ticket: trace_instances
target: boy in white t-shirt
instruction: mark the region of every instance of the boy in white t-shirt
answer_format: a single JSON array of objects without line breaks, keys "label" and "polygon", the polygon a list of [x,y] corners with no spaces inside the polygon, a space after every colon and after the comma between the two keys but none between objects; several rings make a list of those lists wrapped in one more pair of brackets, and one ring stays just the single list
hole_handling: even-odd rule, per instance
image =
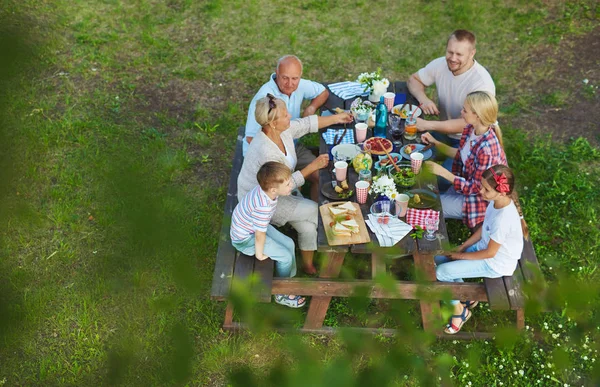
[{"label": "boy in white t-shirt", "polygon": [[[528,230],[517,201],[513,199],[514,181],[514,175],[508,166],[496,165],[483,172],[480,194],[484,200],[489,201],[482,227],[478,230],[453,253],[448,256],[435,256],[437,266],[436,271],[437,280],[445,282],[463,282],[463,278],[475,278],[479,277],[494,278],[513,275],[523,250],[523,237],[528,238]],[[461,327],[472,315],[471,309],[476,306],[477,302],[453,300],[454,312],[444,331],[448,334],[454,334],[460,331]]]},{"label": "boy in white t-shirt", "polygon": [[[277,198],[282,195],[289,195],[293,187],[290,169],[284,164],[276,162],[267,162],[261,166],[257,174],[258,186],[248,192],[240,201],[233,211],[230,233],[232,244],[238,251],[250,256],[254,255],[259,260],[270,258],[274,261],[277,277],[292,277],[296,275],[295,245],[292,239],[283,234],[270,224],[270,220],[275,212],[277,204]],[[289,307],[296,308],[304,306],[306,301],[303,296],[276,294],[275,302]]]},{"label": "boy in white t-shirt", "polygon": [[[431,61],[428,65],[412,75],[408,82],[408,88],[410,92],[420,103],[425,114],[439,115],[440,121],[427,121],[420,118],[417,119],[417,127],[419,131],[433,131],[448,136],[448,144],[457,148],[460,136],[466,124],[460,115],[463,103],[468,94],[475,91],[486,91],[495,97],[495,86],[493,80],[487,70],[473,59],[476,52],[476,38],[472,32],[464,30],[456,30],[450,36],[447,42],[446,55]],[[433,101],[427,97],[424,89],[432,84],[436,85],[438,95],[439,109]]]}]

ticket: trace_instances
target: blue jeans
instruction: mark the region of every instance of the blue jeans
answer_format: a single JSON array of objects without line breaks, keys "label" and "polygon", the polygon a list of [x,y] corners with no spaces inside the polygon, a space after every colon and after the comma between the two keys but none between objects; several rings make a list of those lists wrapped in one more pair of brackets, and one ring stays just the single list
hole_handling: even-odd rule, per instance
[{"label": "blue jeans", "polygon": [[[464,282],[462,278],[476,278],[480,277],[491,278],[503,277],[493,270],[487,263],[485,259],[475,260],[458,260],[452,261],[448,256],[436,256],[434,259],[437,266],[436,271],[436,276],[438,281],[447,282]],[[465,252],[470,252],[477,251],[474,245],[466,249]],[[450,304],[455,305],[459,303],[459,300],[451,300]]]},{"label": "blue jeans", "polygon": [[[294,277],[296,273],[295,245],[293,240],[280,232],[270,224],[267,229],[263,254],[267,256],[275,262],[276,273],[278,277]],[[255,234],[241,242],[231,242],[236,249],[244,254],[251,256],[255,255]]]}]

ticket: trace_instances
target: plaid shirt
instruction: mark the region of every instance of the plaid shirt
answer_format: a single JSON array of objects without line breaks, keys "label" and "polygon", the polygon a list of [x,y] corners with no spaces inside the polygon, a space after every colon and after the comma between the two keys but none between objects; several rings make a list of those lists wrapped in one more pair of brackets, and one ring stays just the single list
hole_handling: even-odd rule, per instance
[{"label": "plaid shirt", "polygon": [[453,183],[454,188],[458,193],[462,193],[465,197],[463,204],[463,222],[471,228],[475,226],[479,223],[483,222],[488,202],[483,199],[479,194],[481,184],[482,174],[492,166],[500,164],[503,165],[508,165],[504,151],[501,146],[492,125],[487,132],[481,136],[477,142],[472,145],[470,153],[465,166],[463,164],[460,153],[460,149],[464,147],[465,143],[474,130],[472,124],[464,128],[459,147],[452,166],[452,172],[456,177]]}]

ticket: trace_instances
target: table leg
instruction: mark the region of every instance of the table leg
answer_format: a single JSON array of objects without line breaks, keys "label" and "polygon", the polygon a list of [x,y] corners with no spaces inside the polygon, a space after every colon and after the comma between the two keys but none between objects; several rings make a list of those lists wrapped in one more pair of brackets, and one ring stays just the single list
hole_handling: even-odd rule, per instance
[{"label": "table leg", "polygon": [[[420,306],[422,317],[423,327],[425,331],[432,332],[439,328],[437,325],[440,318],[440,308],[439,301],[433,301],[420,300]],[[434,259],[433,255],[426,255],[415,252],[414,259],[416,269],[424,276],[424,280],[435,282],[437,281],[436,277]]]},{"label": "table leg", "polygon": [[524,313],[524,309],[517,309],[516,314],[516,325],[518,330],[523,330],[525,325],[524,318],[525,318]]},{"label": "table leg", "polygon": [[[322,327],[327,310],[332,297],[328,296],[313,296],[311,300],[306,318],[304,327],[310,329],[314,329]],[[324,278],[335,278],[339,276],[346,252],[332,252],[327,254],[325,266],[321,269],[319,277]]]},{"label": "table leg", "polygon": [[372,278],[374,278],[380,273],[385,273],[386,271],[386,265],[385,260],[383,256],[374,252],[371,254],[372,272]]}]

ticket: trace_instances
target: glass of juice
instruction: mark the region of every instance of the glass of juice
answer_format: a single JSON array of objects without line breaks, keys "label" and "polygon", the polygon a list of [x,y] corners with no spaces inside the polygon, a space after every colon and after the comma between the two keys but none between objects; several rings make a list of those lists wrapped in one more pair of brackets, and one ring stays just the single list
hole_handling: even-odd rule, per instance
[{"label": "glass of juice", "polygon": [[404,138],[408,140],[412,140],[416,139],[417,135],[417,133],[416,118],[414,118],[410,116],[406,117],[405,125]]}]

